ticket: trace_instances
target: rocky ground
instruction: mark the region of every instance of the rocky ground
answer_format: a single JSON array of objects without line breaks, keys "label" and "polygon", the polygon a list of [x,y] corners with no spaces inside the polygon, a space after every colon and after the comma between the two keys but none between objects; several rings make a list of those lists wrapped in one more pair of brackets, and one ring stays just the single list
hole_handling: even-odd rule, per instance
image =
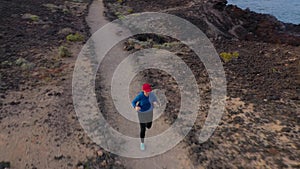
[{"label": "rocky ground", "polygon": [[[227,6],[224,0],[200,1],[186,1],[178,0],[156,1],[124,0],[120,1],[104,0],[107,9],[106,16],[110,19],[118,18],[131,13],[146,11],[159,11],[177,15],[190,21],[202,29],[212,41],[218,52],[238,52],[239,56],[223,63],[226,72],[228,97],[226,109],[219,127],[207,142],[200,144],[196,138],[197,132],[203,124],[203,120],[207,113],[210,94],[209,78],[203,66],[192,52],[184,46],[170,43],[168,39],[155,44],[181,54],[182,59],[190,66],[199,83],[202,96],[201,109],[196,125],[184,141],[189,146],[188,151],[194,166],[201,168],[300,168],[299,123],[300,125],[299,97],[300,27],[296,25],[285,24],[278,21],[273,16],[256,14],[250,11],[244,11],[234,6]],[[0,2],[1,19],[0,34],[0,168],[75,168],[124,168],[118,157],[103,150],[92,142],[84,132],[79,124],[72,104],[71,75],[76,57],[82,46],[90,34],[85,19],[90,1],[84,0],[59,0],[54,2],[47,0],[39,0],[27,1],[15,0],[11,1],[5,0]],[[170,125],[176,117],[179,100],[175,96],[178,92],[175,81],[168,75],[156,70],[143,71],[143,76],[157,88],[166,88],[171,92],[165,93],[170,98],[165,117]],[[127,49],[131,51],[139,50],[143,43],[146,47],[154,47],[146,41],[140,41],[135,45],[127,44]]]},{"label": "rocky ground", "polygon": [[90,33],[85,18],[91,1],[84,0],[56,1],[41,0],[35,1],[21,1],[17,0],[9,1],[0,1],[1,20],[0,31],[0,116],[0,168],[26,168],[30,169],[37,168],[123,168],[116,156],[105,151],[92,142],[87,136],[78,122],[72,101],[72,73],[76,58],[84,43],[89,37]]},{"label": "rocky ground", "polygon": [[[115,2],[106,0],[105,4],[108,9],[106,15],[111,19],[121,18],[129,13],[150,11],[159,12],[165,12],[185,18],[202,29],[214,44],[221,57],[221,52],[237,52],[239,56],[228,61],[222,57],[227,80],[227,106],[220,125],[209,140],[201,145],[197,140],[196,135],[203,124],[203,120],[207,114],[210,90],[206,71],[193,52],[167,38],[157,37],[152,41],[144,37],[137,37],[138,40],[128,41],[126,49],[133,52],[144,48],[157,47],[176,52],[189,65],[196,77],[202,93],[202,102],[198,120],[193,130],[185,140],[190,147],[190,154],[195,166],[202,168],[300,168],[299,149],[299,122],[300,118],[299,107],[299,63],[300,49],[299,44],[300,26],[282,23],[269,15],[257,14],[248,10],[244,11],[232,5],[226,6],[226,1],[179,1],[173,0],[160,2],[152,0],[146,1],[131,0]],[[167,96],[170,102],[167,108],[165,116],[170,124],[175,119],[179,108],[177,104],[180,100],[175,96],[179,94],[175,80],[163,72],[155,70],[143,71],[145,77],[157,88],[163,88],[168,90]]]}]

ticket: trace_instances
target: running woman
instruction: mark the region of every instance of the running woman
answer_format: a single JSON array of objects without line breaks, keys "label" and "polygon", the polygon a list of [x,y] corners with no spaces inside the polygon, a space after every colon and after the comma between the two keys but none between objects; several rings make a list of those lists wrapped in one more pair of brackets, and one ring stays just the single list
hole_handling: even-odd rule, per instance
[{"label": "running woman", "polygon": [[146,129],[150,129],[152,125],[153,115],[153,103],[155,106],[159,106],[157,99],[157,98],[153,92],[152,91],[150,84],[146,83],[142,85],[142,90],[135,98],[132,102],[132,104],[133,108],[137,111],[140,124],[140,136],[141,140],[140,147],[141,150],[145,150],[145,146],[144,141]]}]

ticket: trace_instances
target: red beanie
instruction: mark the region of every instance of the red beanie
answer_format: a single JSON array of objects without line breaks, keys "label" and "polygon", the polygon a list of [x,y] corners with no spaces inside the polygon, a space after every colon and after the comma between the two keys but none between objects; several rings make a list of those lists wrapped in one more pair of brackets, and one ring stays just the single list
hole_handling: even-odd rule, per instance
[{"label": "red beanie", "polygon": [[151,92],[152,89],[151,88],[150,84],[146,83],[144,85],[143,83],[142,90],[146,92]]}]

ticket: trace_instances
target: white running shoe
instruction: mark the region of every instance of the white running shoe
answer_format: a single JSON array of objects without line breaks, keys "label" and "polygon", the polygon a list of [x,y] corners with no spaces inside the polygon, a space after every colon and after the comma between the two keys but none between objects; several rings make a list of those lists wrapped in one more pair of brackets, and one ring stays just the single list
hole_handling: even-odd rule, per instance
[{"label": "white running shoe", "polygon": [[140,144],[140,148],[143,152],[145,149],[145,144],[143,143]]}]

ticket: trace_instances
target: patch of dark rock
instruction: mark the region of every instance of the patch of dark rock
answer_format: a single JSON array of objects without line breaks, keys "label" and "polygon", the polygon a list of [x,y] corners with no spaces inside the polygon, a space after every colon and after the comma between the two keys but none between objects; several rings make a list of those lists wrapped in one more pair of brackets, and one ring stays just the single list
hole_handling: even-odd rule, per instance
[{"label": "patch of dark rock", "polygon": [[62,160],[64,157],[65,159],[64,155],[61,154],[61,155],[54,156],[54,159],[57,160]]},{"label": "patch of dark rock", "polygon": [[289,159],[292,160],[296,160],[296,158],[292,156],[289,156]]},{"label": "patch of dark rock", "polygon": [[230,111],[229,113],[232,115],[236,115],[242,112],[237,111]]},{"label": "patch of dark rock", "polygon": [[[14,62],[20,57],[32,62],[40,66],[45,67],[52,58],[44,57],[45,62],[41,62],[42,59],[36,57],[37,54],[50,51],[56,48],[65,40],[65,36],[53,36],[55,33],[64,28],[70,27],[75,31],[80,31],[87,30],[84,34],[89,34],[88,27],[84,21],[85,17],[84,14],[80,16],[76,16],[70,13],[66,13],[59,11],[53,13],[40,7],[44,4],[50,2],[45,0],[37,1],[26,1],[26,5],[21,5],[25,2],[18,0],[14,0],[10,1],[0,1],[1,19],[1,23],[0,28],[1,32],[0,63],[7,63],[0,67],[0,72],[6,72],[7,75],[2,76],[0,81],[0,92],[5,92],[8,90],[17,90],[21,83],[35,84],[39,80],[30,78],[27,70],[24,71],[21,66],[13,66]],[[56,5],[65,5],[65,1],[59,0],[60,1],[55,1]],[[28,15],[33,16],[26,19],[22,19]],[[39,21],[32,20],[33,17]],[[85,13],[87,13],[86,9]]]},{"label": "patch of dark rock", "polygon": [[248,159],[253,160],[255,160],[253,161],[257,160],[257,157],[256,156],[253,156]]},{"label": "patch of dark rock", "polygon": [[267,100],[279,100],[280,98],[280,96],[276,95],[269,95],[271,96],[267,96]]},{"label": "patch of dark rock", "polygon": [[21,103],[20,101],[13,101],[8,104],[12,105],[17,105]]},{"label": "patch of dark rock", "polygon": [[233,122],[236,124],[241,124],[239,125],[244,124],[244,119],[242,117],[238,116],[236,116],[235,118],[234,116]]},{"label": "patch of dark rock", "polygon": [[195,151],[193,152],[200,153],[198,152],[203,152],[203,151],[216,148],[216,145],[211,141],[209,140],[201,144],[194,146],[193,150]]},{"label": "patch of dark rock", "polygon": [[296,169],[300,168],[300,165],[295,164],[297,165],[292,164],[291,167]]},{"label": "patch of dark rock", "polygon": [[219,11],[223,11],[226,6],[227,2],[228,1],[218,1],[220,2],[216,2],[213,6],[213,8],[219,10]]},{"label": "patch of dark rock", "polygon": [[87,168],[93,168],[110,169],[125,169],[125,165],[124,167],[121,163],[117,163],[116,161],[117,156],[113,154],[107,153],[109,152],[105,152],[100,156],[89,158],[86,161],[82,162],[78,162],[76,166],[78,167]]},{"label": "patch of dark rock", "polygon": [[255,123],[250,123],[252,122],[246,124],[246,129],[252,129],[254,124]]},{"label": "patch of dark rock", "polygon": [[56,92],[55,91],[54,96],[60,96],[63,95],[59,92]]},{"label": "patch of dark rock", "polygon": [[230,129],[232,128],[223,128],[222,131],[223,134],[222,135],[227,138],[233,135],[235,133]]},{"label": "patch of dark rock", "polygon": [[293,130],[289,127],[283,127],[281,130],[281,132],[291,132]]},{"label": "patch of dark rock", "polygon": [[133,37],[140,41],[146,41],[150,39],[152,39],[154,43],[161,44],[174,41],[174,39],[168,38],[170,37],[155,35],[157,34],[144,34],[140,35],[136,35]]},{"label": "patch of dark rock", "polygon": [[288,165],[285,164],[282,159],[278,159],[276,160],[275,161],[275,162],[278,166],[278,168],[288,168]]},{"label": "patch of dark rock", "polygon": [[230,128],[231,132],[236,133],[240,130],[239,129],[235,127],[232,127]]},{"label": "patch of dark rock", "polygon": [[3,161],[1,162],[0,163],[0,169],[3,169],[10,168],[10,162],[7,162]]},{"label": "patch of dark rock", "polygon": [[218,168],[229,169],[232,168],[225,163],[227,162],[225,162],[220,159],[210,159],[208,165],[205,167],[208,169],[213,169]]},{"label": "patch of dark rock", "polygon": [[193,161],[197,164],[202,164],[206,161],[208,161],[208,157],[204,154],[206,153],[199,153],[197,154],[193,154],[191,160],[192,158],[192,162]]}]

